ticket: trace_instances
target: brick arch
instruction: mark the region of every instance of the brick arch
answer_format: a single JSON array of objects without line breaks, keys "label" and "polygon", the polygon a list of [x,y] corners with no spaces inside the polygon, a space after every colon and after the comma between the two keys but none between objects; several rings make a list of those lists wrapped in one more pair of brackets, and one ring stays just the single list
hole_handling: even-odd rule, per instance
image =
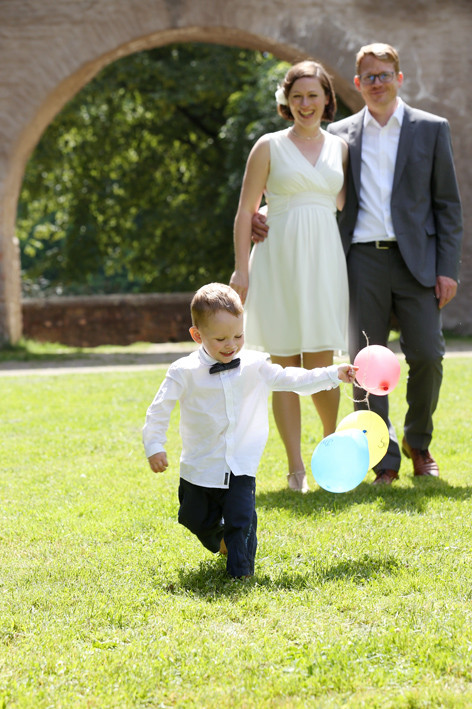
[{"label": "brick arch", "polygon": [[[200,41],[237,46],[271,52],[282,59],[293,61],[309,55],[321,60],[334,76],[337,93],[352,110],[359,108],[359,96],[352,86],[355,52],[360,45],[372,40],[389,41],[400,50],[403,72],[407,61],[411,77],[403,93],[406,100],[448,117],[460,146],[458,168],[465,204],[471,204],[466,191],[472,183],[470,161],[463,157],[471,139],[462,125],[471,91],[465,63],[461,81],[460,70],[462,59],[460,38],[467,42],[472,30],[472,19],[467,0],[437,3],[433,0],[417,3],[419,9],[413,10],[409,0],[398,0],[389,11],[390,38],[384,38],[385,24],[376,0],[351,1],[331,0],[329,7],[315,0],[308,8],[303,0],[258,0],[257,4],[242,0],[132,0],[99,0],[91,4],[88,0],[74,0],[58,5],[56,0],[28,0],[28,11],[14,0],[1,0],[0,11],[2,38],[0,45],[0,248],[0,343],[15,342],[21,335],[20,266],[18,245],[14,238],[17,202],[26,163],[44,130],[65,104],[106,65],[128,54],[171,43]],[[446,93],[440,70],[441,59],[438,47],[443,47],[460,91]],[[466,316],[458,297],[458,314],[452,313],[451,323],[465,325],[465,332],[472,332],[472,315]],[[446,6],[455,11],[444,15],[444,26],[438,21]],[[439,26],[441,32],[433,46],[431,36]],[[472,295],[472,283],[467,280],[465,297]],[[466,254],[467,265],[472,265],[472,254]]]}]

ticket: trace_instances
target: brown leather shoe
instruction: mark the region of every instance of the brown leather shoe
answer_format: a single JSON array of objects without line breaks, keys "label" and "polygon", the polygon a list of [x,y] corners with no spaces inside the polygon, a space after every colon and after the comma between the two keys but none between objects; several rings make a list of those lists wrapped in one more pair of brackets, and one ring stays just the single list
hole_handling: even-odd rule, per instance
[{"label": "brown leather shoe", "polygon": [[376,473],[376,477],[372,484],[380,484],[389,485],[395,480],[399,478],[398,472],[392,469],[382,469]]},{"label": "brown leather shoe", "polygon": [[428,476],[439,477],[439,469],[437,464],[430,454],[428,449],[423,450],[411,447],[408,443],[405,438],[403,438],[402,445],[402,451],[406,457],[412,459],[415,476]]}]

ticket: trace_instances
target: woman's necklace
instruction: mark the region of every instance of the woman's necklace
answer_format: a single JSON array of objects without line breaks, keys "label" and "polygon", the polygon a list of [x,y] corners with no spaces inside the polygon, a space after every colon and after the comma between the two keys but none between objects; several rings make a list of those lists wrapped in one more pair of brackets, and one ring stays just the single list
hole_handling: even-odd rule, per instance
[{"label": "woman's necklace", "polygon": [[292,126],[291,130],[293,135],[298,138],[304,140],[316,140],[323,136],[320,130],[318,130],[318,133],[314,136],[303,136],[298,134]]}]

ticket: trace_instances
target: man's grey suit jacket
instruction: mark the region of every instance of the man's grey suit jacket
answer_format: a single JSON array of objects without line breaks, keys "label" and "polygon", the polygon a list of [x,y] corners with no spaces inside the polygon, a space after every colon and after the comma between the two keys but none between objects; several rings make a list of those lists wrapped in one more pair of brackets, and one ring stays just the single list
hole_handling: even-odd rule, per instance
[{"label": "man's grey suit jacket", "polygon": [[[400,134],[391,199],[392,219],[395,233],[402,256],[412,274],[424,287],[435,286],[437,275],[446,276],[458,280],[462,234],[462,214],[459,193],[453,160],[450,132],[447,120],[404,104],[405,110]],[[349,146],[349,161],[346,203],[338,221],[345,253],[349,250],[359,208],[362,136],[365,107],[359,113],[328,125],[328,131],[343,138]]]}]

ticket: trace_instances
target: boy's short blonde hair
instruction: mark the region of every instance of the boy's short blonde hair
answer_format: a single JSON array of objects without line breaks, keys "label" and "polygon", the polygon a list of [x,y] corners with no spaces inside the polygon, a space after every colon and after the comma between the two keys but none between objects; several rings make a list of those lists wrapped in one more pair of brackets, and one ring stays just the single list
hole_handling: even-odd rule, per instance
[{"label": "boy's short blonde hair", "polygon": [[227,285],[219,283],[210,283],[200,288],[195,294],[191,302],[191,314],[193,326],[198,327],[205,324],[208,317],[220,310],[224,310],[237,317],[243,313],[243,307],[239,296],[234,289]]}]

